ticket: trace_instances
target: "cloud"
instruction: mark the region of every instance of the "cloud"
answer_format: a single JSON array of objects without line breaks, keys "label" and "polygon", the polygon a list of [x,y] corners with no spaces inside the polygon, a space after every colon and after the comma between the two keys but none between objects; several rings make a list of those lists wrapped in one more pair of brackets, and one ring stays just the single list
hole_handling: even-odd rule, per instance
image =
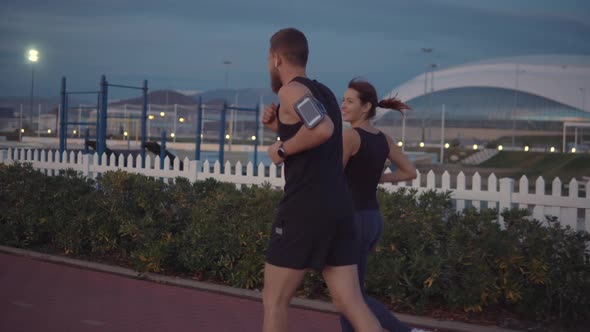
[{"label": "cloud", "polygon": [[[133,81],[144,78],[154,80],[154,86],[204,90],[222,86],[224,79],[223,59],[232,59],[231,84],[235,87],[260,87],[268,84],[265,59],[270,35],[279,28],[291,26],[300,28],[307,34],[311,48],[309,72],[338,89],[343,88],[347,81],[355,75],[362,75],[373,81],[383,91],[419,74],[430,63],[437,63],[443,67],[494,57],[538,53],[573,53],[590,54],[590,27],[582,18],[588,17],[589,7],[584,1],[572,0],[559,2],[544,0],[509,1],[437,0],[322,1],[300,0],[296,2],[223,0],[197,1],[143,1],[103,0],[99,4],[88,1],[10,1],[4,1],[0,21],[0,34],[3,41],[0,45],[0,94],[26,94],[22,87],[12,80],[25,78],[28,69],[24,54],[26,48],[33,44],[40,48],[39,93],[54,93],[60,76],[65,75],[94,83],[103,72],[120,81]],[[431,47],[436,50],[428,57],[419,50],[423,47]]]}]

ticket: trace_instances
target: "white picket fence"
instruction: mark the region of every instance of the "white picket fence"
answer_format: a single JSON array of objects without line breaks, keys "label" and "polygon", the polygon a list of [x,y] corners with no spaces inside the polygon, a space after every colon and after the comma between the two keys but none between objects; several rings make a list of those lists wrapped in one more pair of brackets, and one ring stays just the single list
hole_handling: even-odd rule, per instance
[{"label": "white picket fence", "polygon": [[[454,179],[447,171],[438,176],[431,170],[426,175],[426,181],[422,181],[423,174],[419,174],[411,183],[387,184],[381,186],[388,191],[395,191],[402,187],[414,188],[420,193],[430,190],[443,191],[451,191],[458,211],[462,211],[465,207],[472,206],[478,209],[485,207],[503,209],[517,206],[521,208],[532,209],[532,217],[544,221],[546,215],[557,216],[563,225],[568,225],[577,230],[590,231],[590,181],[584,184],[572,179],[567,186],[567,193],[563,194],[564,186],[558,177],[551,182],[551,193],[546,193],[546,182],[541,176],[535,181],[534,192],[529,192],[529,179],[524,176],[518,181],[518,190],[515,190],[515,180],[508,178],[499,179],[492,173],[487,179],[487,186],[483,189],[481,176],[476,172],[470,179],[471,187],[467,186],[466,176],[461,172]],[[94,179],[100,173],[119,169],[130,172],[172,181],[179,176],[194,181],[212,178],[220,181],[233,183],[237,186],[268,183],[275,187],[283,187],[284,181],[282,169],[274,165],[266,166],[260,163],[255,174],[253,163],[244,166],[239,162],[233,165],[226,161],[223,171],[220,163],[216,162],[212,165],[206,161],[202,163],[186,158],[181,162],[176,158],[172,164],[167,157],[164,161],[164,168],[160,169],[160,158],[146,156],[146,168],[141,168],[141,156],[124,158],[123,156],[107,158],[106,154],[99,158],[98,154],[88,154],[65,152],[60,156],[59,152],[49,150],[9,149],[0,151],[0,163],[26,162],[48,175],[57,175],[59,170],[72,169]],[[437,176],[440,180],[437,187]],[[502,222],[501,215],[498,220]]]}]

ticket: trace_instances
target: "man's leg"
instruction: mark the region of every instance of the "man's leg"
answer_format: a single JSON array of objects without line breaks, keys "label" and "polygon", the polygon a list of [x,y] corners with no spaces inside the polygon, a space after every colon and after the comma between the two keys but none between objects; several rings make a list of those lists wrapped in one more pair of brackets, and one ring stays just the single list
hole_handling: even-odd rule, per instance
[{"label": "man's leg", "polygon": [[284,332],[288,331],[287,316],[290,299],[291,299],[301,282],[305,274],[305,270],[299,270],[281,267],[267,263],[265,264],[263,298],[264,310],[263,332]]},{"label": "man's leg", "polygon": [[357,332],[382,332],[383,330],[376,319],[367,306],[360,290],[357,269],[357,265],[348,265],[346,266],[329,266],[323,269],[323,273],[324,279],[330,291],[334,304],[339,311],[348,318]]}]

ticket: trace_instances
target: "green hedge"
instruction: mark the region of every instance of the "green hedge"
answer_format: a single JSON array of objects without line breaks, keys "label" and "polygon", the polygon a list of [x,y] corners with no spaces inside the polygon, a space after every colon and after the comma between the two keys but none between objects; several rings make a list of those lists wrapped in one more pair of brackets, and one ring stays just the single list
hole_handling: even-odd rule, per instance
[{"label": "green hedge", "polygon": [[[138,270],[186,276],[251,289],[261,289],[263,280],[263,263],[269,232],[282,192],[266,186],[241,187],[209,180],[192,183],[180,177],[172,185],[143,176],[119,171],[105,173],[96,180],[85,178],[70,170],[53,177],[46,176],[24,163],[11,166],[0,165],[0,244],[68,254],[90,259],[105,260],[131,266]],[[419,195],[413,190],[401,189],[394,193],[378,192],[385,224],[383,239],[370,259],[366,286],[369,291],[400,310],[421,313],[440,307],[469,312],[506,311],[528,318],[547,322],[559,320],[576,324],[590,319],[590,234],[563,227],[554,218],[541,222],[530,218],[525,210],[503,211],[507,227],[502,230],[495,221],[498,211],[467,209],[460,214],[454,212],[449,194],[430,192]],[[326,295],[326,289],[320,276],[311,273],[304,281],[301,294],[314,297]]]}]

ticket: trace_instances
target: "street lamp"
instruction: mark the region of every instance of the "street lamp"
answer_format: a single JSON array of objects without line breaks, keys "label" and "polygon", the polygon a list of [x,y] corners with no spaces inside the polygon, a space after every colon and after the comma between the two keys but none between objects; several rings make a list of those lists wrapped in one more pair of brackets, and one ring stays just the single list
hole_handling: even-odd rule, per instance
[{"label": "street lamp", "polygon": [[225,89],[228,89],[229,75],[229,68],[232,63],[232,61],[226,60],[222,63],[226,66],[225,77]]},{"label": "street lamp", "polygon": [[[404,141],[405,143],[406,135],[406,110],[403,110],[401,111],[402,115],[402,135],[401,140],[398,144],[398,146],[402,148],[402,151],[404,151],[403,144]],[[400,142],[401,144],[401,145],[399,144]]]},{"label": "street lamp", "polygon": [[519,64],[516,64],[515,86],[514,95],[514,105],[512,111],[512,146],[514,149],[515,143],[515,139],[516,125],[515,114],[518,103],[518,99],[519,79],[519,74],[527,72],[524,70],[520,70]]},{"label": "street lamp", "polygon": [[30,49],[28,52],[28,59],[31,64],[31,80],[30,101],[30,114],[29,124],[31,129],[33,127],[32,123],[33,123],[32,117],[33,119],[33,108],[34,86],[34,64],[38,61],[39,57],[39,53],[38,51],[34,49]]},{"label": "street lamp", "polygon": [[127,140],[127,147],[129,151],[130,149],[130,144],[129,135],[128,131],[124,131],[123,136],[124,134],[124,140]]},{"label": "street lamp", "polygon": [[581,87],[579,89],[580,93],[581,91],[582,99],[582,108],[581,108],[584,112],[585,110],[585,88]]},{"label": "street lamp", "polygon": [[[238,100],[239,92],[236,92],[235,97],[235,102],[232,107],[230,113],[230,121],[228,130],[232,138],[235,136],[235,122],[236,122],[235,118],[236,110],[235,108],[238,107]],[[231,152],[233,141],[233,139],[230,139],[229,144],[229,149]]]},{"label": "street lamp", "polygon": [[[229,89],[229,71],[231,64],[232,66],[232,61],[228,60],[223,60],[223,64],[225,67],[225,72],[224,89],[227,90]],[[234,109],[232,106],[230,117],[229,132],[232,136],[232,138],[234,134],[232,124],[233,126],[234,113]],[[229,149],[231,152],[232,144],[232,140],[230,140],[229,143]],[[220,125],[225,126],[226,124],[227,123],[223,123]],[[230,91],[225,91],[228,92]]]},{"label": "street lamp", "polygon": [[434,72],[438,66],[438,64],[430,64],[430,68],[431,68],[430,72],[431,76],[430,83],[430,90],[428,94],[428,101],[429,105],[428,110],[428,124],[429,130],[428,135],[428,139],[431,139],[431,126],[432,106],[432,95],[434,92]]},{"label": "street lamp", "polygon": [[[185,118],[181,117],[177,120],[181,123],[184,123],[185,122]],[[177,116],[177,106],[175,103],[175,119]],[[174,124],[174,132],[178,131],[177,130],[176,125],[176,121]],[[174,142],[176,142],[176,138],[174,136]]]},{"label": "street lamp", "polygon": [[[428,69],[427,69],[424,74],[424,109],[426,109],[426,96],[428,92]],[[425,117],[426,113],[425,111],[422,115],[422,140],[426,139],[425,138]],[[428,54],[432,53],[433,49],[434,48],[421,48],[422,52],[426,54]]]}]

